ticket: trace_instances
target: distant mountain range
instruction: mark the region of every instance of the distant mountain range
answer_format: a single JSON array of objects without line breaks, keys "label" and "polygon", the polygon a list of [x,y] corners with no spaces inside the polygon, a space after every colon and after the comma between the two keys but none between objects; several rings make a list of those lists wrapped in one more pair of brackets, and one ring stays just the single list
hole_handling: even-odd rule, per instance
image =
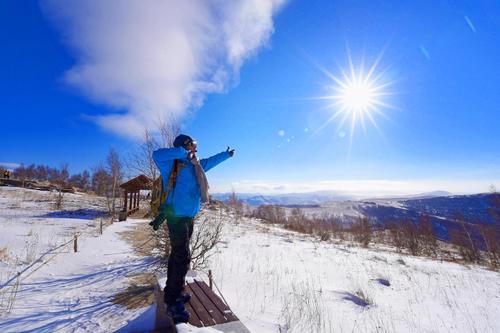
[{"label": "distant mountain range", "polygon": [[[334,201],[340,201],[354,199],[354,197],[337,192],[329,191],[317,191],[319,192],[298,193],[276,194],[270,195],[260,194],[238,193],[237,198],[244,203],[254,206],[265,205],[279,205],[284,206],[299,205],[318,205],[325,202]],[[212,194],[215,199],[223,201],[228,201],[232,193],[217,193],[219,194]]]},{"label": "distant mountain range", "polygon": [[[244,203],[253,206],[266,205],[295,206],[302,206],[320,205],[324,203],[351,200],[361,199],[361,196],[356,196],[334,191],[317,191],[315,192],[297,193],[275,194],[269,195],[263,194],[237,193],[237,198]],[[379,199],[389,200],[420,199],[451,195],[451,193],[444,191],[436,191],[432,192],[394,197],[388,196],[384,196],[371,199],[369,200],[381,200]],[[228,201],[232,193],[217,193],[212,195],[216,200]]]},{"label": "distant mountain range", "polygon": [[[452,231],[460,229],[459,217],[463,217],[468,226],[482,223],[490,224],[495,222],[490,212],[495,211],[500,217],[500,207],[492,204],[495,198],[495,194],[487,193],[467,195],[451,195],[447,192],[439,191],[409,196],[387,197],[380,197],[368,199],[356,199],[351,196],[333,192],[294,193],[290,194],[271,195],[237,194],[240,200],[252,206],[267,204],[278,205],[286,208],[301,207],[307,215],[331,215],[340,218],[347,224],[352,223],[362,216],[369,217],[373,225],[384,228],[391,223],[401,223],[410,222],[417,223],[424,215],[430,218],[437,236],[443,240],[449,240]],[[230,194],[219,194],[214,197],[223,201],[229,199]]]},{"label": "distant mountain range", "polygon": [[384,227],[391,223],[404,223],[412,222],[418,224],[419,220],[424,216],[428,217],[432,222],[435,234],[442,240],[449,240],[453,231],[457,231],[462,232],[463,228],[460,221],[464,221],[466,227],[474,238],[479,238],[479,230],[473,227],[475,225],[489,225],[500,222],[495,220],[491,213],[492,211],[496,216],[500,216],[500,206],[493,202],[499,198],[494,194],[488,193],[480,194],[452,196],[445,196],[429,198],[423,198],[400,200],[396,202],[372,202],[364,201],[359,203],[359,211],[365,216],[369,217],[374,224]]},{"label": "distant mountain range", "polygon": [[422,199],[438,197],[453,196],[453,193],[445,191],[431,191],[433,192],[428,192],[416,194],[407,195],[393,196],[381,196],[374,198],[375,200],[379,199],[392,200],[401,201],[399,200],[414,199]]}]

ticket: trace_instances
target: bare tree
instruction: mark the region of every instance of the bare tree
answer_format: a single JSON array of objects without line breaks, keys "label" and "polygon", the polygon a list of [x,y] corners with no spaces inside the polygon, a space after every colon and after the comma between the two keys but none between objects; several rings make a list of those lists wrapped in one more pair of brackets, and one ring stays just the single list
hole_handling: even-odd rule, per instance
[{"label": "bare tree", "polygon": [[418,228],[415,222],[409,219],[401,224],[403,235],[403,244],[409,251],[413,255],[420,255],[422,250],[421,241]]},{"label": "bare tree", "polygon": [[209,258],[211,254],[211,251],[220,241],[222,234],[224,219],[221,212],[219,215],[215,216],[212,214],[209,215],[205,214],[201,214],[196,217],[195,224],[195,229],[190,243],[191,251],[191,269],[196,270],[202,270],[207,268]]},{"label": "bare tree", "polygon": [[13,172],[13,177],[18,179],[24,182],[27,178],[26,168],[25,168],[24,164],[21,164],[21,165],[14,169]]},{"label": "bare tree", "polygon": [[278,206],[272,205],[260,205],[253,211],[252,216],[253,217],[261,219],[266,223],[279,224],[286,224],[286,214],[283,208]]},{"label": "bare tree", "polygon": [[128,155],[125,163],[130,172],[134,174],[143,174],[153,180],[155,180],[159,176],[157,168],[153,160],[152,155],[155,150],[166,147],[171,147],[175,138],[180,133],[180,127],[177,121],[173,118],[169,118],[168,120],[160,120],[156,129],[144,129],[143,137],[136,150]]},{"label": "bare tree", "polygon": [[36,175],[37,179],[42,181],[46,181],[48,176],[48,170],[47,172],[48,167],[43,165],[38,165],[36,168]]},{"label": "bare tree", "polygon": [[36,178],[36,168],[35,164],[30,164],[26,169],[26,178],[30,180],[35,180]]},{"label": "bare tree", "polygon": [[491,265],[496,268],[500,266],[500,194],[493,185],[490,189],[491,193],[490,202],[490,206],[488,210],[488,213],[491,218],[491,223],[482,223],[478,225],[479,230],[484,242],[484,246],[490,260]]},{"label": "bare tree", "polygon": [[156,166],[152,158],[152,155],[155,150],[159,148],[157,142],[152,134],[150,130],[146,129],[143,135],[143,139],[138,148],[135,152],[130,155],[127,165],[133,173],[143,174],[152,179],[156,179],[158,176],[158,171]]},{"label": "bare tree", "polygon": [[288,216],[285,227],[292,230],[303,233],[310,234],[313,232],[314,227],[313,222],[308,218],[303,210],[299,208],[293,208],[290,213],[290,216]]},{"label": "bare tree", "polygon": [[474,225],[466,221],[462,215],[458,215],[455,221],[459,224],[460,228],[451,232],[451,238],[452,242],[458,249],[459,254],[461,255],[464,261],[469,262],[480,262],[482,258],[480,247],[478,243],[478,239],[474,236],[473,231]]},{"label": "bare tree", "polygon": [[94,168],[91,181],[91,188],[94,193],[99,196],[105,196],[107,191],[107,187],[109,182],[109,177],[110,177],[105,168],[102,164],[99,164],[98,166]]},{"label": "bare tree", "polygon": [[495,222],[491,224],[482,223],[478,225],[479,232],[483,240],[484,245],[484,249],[492,267],[496,268],[500,266],[500,226],[497,221],[493,221]]},{"label": "bare tree", "polygon": [[392,244],[396,249],[399,253],[400,252],[402,251],[404,247],[403,234],[400,221],[395,221],[388,224],[387,228],[389,231],[390,238],[389,238]]},{"label": "bare tree", "polygon": [[238,198],[236,193],[234,189],[232,189],[231,195],[230,195],[228,204],[232,209],[234,213],[235,218],[235,222],[238,223],[243,214],[243,204]]},{"label": "bare tree", "polygon": [[169,233],[167,223],[169,222],[167,221],[164,222],[156,232],[152,228],[149,229],[150,237],[155,240],[154,243],[155,253],[163,259],[160,262],[160,266],[167,265],[168,259],[171,251]]},{"label": "bare tree", "polygon": [[369,219],[366,217],[361,217],[351,226],[350,230],[353,234],[354,240],[361,244],[364,247],[368,247],[372,237],[372,228]]},{"label": "bare tree", "polygon": [[[193,234],[190,241],[191,261],[191,270],[203,270],[208,268],[208,261],[212,253],[212,251],[221,240],[223,227],[225,220],[221,206],[218,213],[212,213],[205,211],[195,217]],[[154,253],[163,259],[159,263],[159,267],[164,268],[168,263],[168,259],[171,251],[168,227],[167,226],[168,220],[165,224],[164,222],[157,231],[150,230],[150,237],[154,239],[155,249]]]},{"label": "bare tree", "polygon": [[332,215],[327,212],[323,212],[320,216],[314,216],[312,224],[313,225],[315,234],[323,241],[328,241],[332,237],[343,239],[342,228],[343,230],[341,219],[336,217]]},{"label": "bare tree", "polygon": [[157,140],[160,147],[171,147],[176,137],[176,136],[180,134],[180,125],[178,121],[172,115],[166,119],[159,118],[158,125],[157,127],[159,135]]},{"label": "bare tree", "polygon": [[438,244],[433,228],[432,222],[429,216],[424,216],[420,217],[418,229],[422,247],[422,251],[425,255],[432,256],[436,256],[438,248]]},{"label": "bare tree", "polygon": [[54,181],[57,187],[55,199],[54,204],[54,209],[55,209],[59,210],[63,208],[64,194],[63,190],[67,184],[67,182],[69,178],[68,165],[67,163],[62,163],[61,167],[59,172],[57,172],[57,177]]},{"label": "bare tree", "polygon": [[108,190],[106,195],[108,210],[112,218],[114,218],[116,214],[116,199],[119,194],[119,185],[121,182],[123,177],[122,164],[121,160],[117,152],[112,148],[110,148],[107,158],[107,172],[109,176],[108,181],[109,179]]}]

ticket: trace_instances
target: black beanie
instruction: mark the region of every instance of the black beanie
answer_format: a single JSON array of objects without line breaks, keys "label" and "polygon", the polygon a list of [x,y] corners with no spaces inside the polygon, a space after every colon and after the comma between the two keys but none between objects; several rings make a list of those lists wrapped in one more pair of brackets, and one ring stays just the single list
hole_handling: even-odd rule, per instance
[{"label": "black beanie", "polygon": [[181,134],[177,136],[174,141],[173,144],[174,147],[182,147],[186,148],[189,143],[192,142],[193,142],[193,140],[190,136],[182,134]]}]

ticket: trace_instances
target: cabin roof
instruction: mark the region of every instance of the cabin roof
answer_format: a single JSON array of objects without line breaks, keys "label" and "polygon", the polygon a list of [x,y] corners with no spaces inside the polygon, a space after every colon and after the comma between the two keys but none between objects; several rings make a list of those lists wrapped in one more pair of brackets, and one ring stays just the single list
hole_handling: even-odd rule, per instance
[{"label": "cabin roof", "polygon": [[120,185],[120,189],[121,188],[128,192],[134,192],[142,190],[147,190],[151,189],[151,184],[152,182],[150,178],[146,176],[141,174],[141,175],[131,179],[124,183]]}]

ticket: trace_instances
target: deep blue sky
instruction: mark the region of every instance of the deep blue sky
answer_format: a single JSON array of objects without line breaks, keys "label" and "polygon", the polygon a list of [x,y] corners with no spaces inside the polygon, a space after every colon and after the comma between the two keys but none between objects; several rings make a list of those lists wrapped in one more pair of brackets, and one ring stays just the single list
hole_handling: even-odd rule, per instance
[{"label": "deep blue sky", "polygon": [[[192,110],[183,119],[183,131],[199,139],[201,156],[217,153],[229,145],[237,149],[237,157],[210,173],[214,191],[226,190],[231,183],[245,192],[260,184],[274,186],[288,191],[330,188],[334,190],[374,190],[363,185],[375,180],[379,190],[384,191],[384,181],[391,183],[395,192],[401,181],[401,191],[441,189],[459,192],[487,191],[488,184],[499,184],[500,172],[500,3],[496,1],[319,1],[291,0],[274,18],[274,32],[267,47],[263,48],[242,67],[238,83],[224,93],[209,95],[200,109]],[[55,166],[67,161],[72,173],[91,168],[104,159],[110,145],[123,153],[133,149],[135,142],[104,130],[84,116],[109,113],[106,106],[94,103],[62,81],[62,76],[76,61],[35,1],[1,1],[0,6],[0,43],[1,133],[0,162],[49,164]],[[349,128],[342,129],[348,134],[343,138],[336,132],[338,121],[334,121],[319,131],[315,131],[335,112],[324,108],[327,102],[309,98],[324,95],[331,81],[316,65],[321,66],[340,76],[339,67],[348,68],[348,47],[355,66],[363,59],[369,65],[385,49],[378,71],[385,70],[384,79],[391,81],[389,102],[396,107],[383,110],[387,118],[374,114],[380,132],[368,123],[365,133],[358,125],[349,154]],[[319,182],[332,182],[329,187]]]}]

